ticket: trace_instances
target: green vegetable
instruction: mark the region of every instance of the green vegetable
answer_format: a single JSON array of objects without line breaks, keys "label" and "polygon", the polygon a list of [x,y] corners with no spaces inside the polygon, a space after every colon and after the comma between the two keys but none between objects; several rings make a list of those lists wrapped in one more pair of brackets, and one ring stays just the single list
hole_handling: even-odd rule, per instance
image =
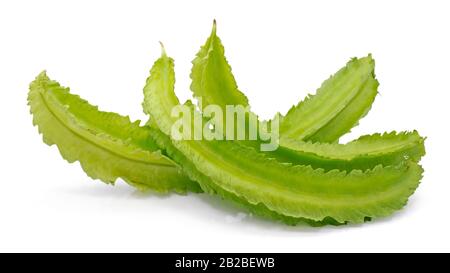
[{"label": "green vegetable", "polygon": [[291,108],[283,120],[280,127],[280,134],[284,137],[294,138],[316,142],[334,142],[356,125],[361,118],[367,114],[377,94],[378,82],[375,78],[374,73],[374,61],[370,55],[361,59],[354,58],[343,68],[323,83],[314,96],[309,96],[303,101],[296,106]]},{"label": "green vegetable", "polygon": [[[339,223],[354,222],[362,222],[366,219],[388,215],[404,206],[408,198],[418,185],[423,171],[421,167],[408,159],[400,165],[386,167],[378,166],[368,171],[352,171],[348,173],[337,171],[326,172],[306,166],[280,163],[236,141],[172,140],[173,149],[165,148],[167,152],[193,180],[197,179],[204,191],[210,193],[220,193],[225,199],[229,193],[241,204],[251,204],[252,208],[260,204],[273,213],[286,217],[319,221],[331,218]],[[154,122],[164,134],[170,135],[172,125],[177,121],[170,114],[173,107],[180,104],[174,92],[174,80],[173,60],[164,53],[153,66],[144,91],[145,98],[143,105],[146,113],[150,114]],[[179,152],[190,164],[186,164],[175,155]],[[198,179],[198,172],[209,179]],[[193,115],[200,115],[197,111],[193,110]]]},{"label": "green vegetable", "polygon": [[[164,193],[170,192],[185,193],[189,191],[216,194],[255,214],[293,225],[302,221],[314,226],[329,224],[357,223],[388,215],[403,207],[420,182],[423,170],[418,162],[425,153],[424,140],[417,131],[366,135],[346,144],[337,144],[339,138],[352,129],[369,110],[376,96],[378,84],[374,72],[374,61],[371,56],[353,60],[323,83],[314,96],[310,95],[282,117],[278,115],[270,121],[260,121],[255,113],[249,111],[244,122],[246,127],[253,126],[250,120],[256,120],[256,126],[271,125],[280,120],[279,148],[274,151],[259,152],[263,139],[234,141],[176,140],[170,134],[176,119],[170,115],[173,107],[181,105],[174,92],[175,73],[172,60],[164,53],[154,64],[144,90],[144,111],[152,117],[144,127],[139,121],[131,122],[129,118],[110,112],[103,112],[48,78],[44,71],[31,83],[28,99],[34,123],[48,145],[56,144],[64,158],[70,162],[79,161],[88,176],[113,184],[119,177],[140,190],[151,190]],[[218,105],[224,110],[227,105],[249,106],[247,97],[239,90],[226,58],[214,23],[212,33],[193,61],[191,89],[195,97],[202,98],[202,106]],[[194,120],[205,120],[189,100],[185,104]],[[202,134],[204,128],[193,127],[194,133]]]},{"label": "green vegetable", "polygon": [[28,100],[33,116],[33,123],[39,127],[39,131],[43,134],[43,139],[46,144],[51,145],[56,144],[63,158],[70,162],[79,161],[84,171],[93,179],[99,179],[107,183],[113,183],[119,177],[138,189],[145,190],[150,189],[159,192],[175,191],[182,194],[188,191],[200,191],[198,184],[188,179],[174,162],[160,152],[150,136],[149,128],[139,126],[139,121],[131,123],[129,118],[110,112],[102,112],[78,96],[70,94],[68,88],[63,88],[56,82],[49,79],[44,71],[30,84]]},{"label": "green vegetable", "polygon": [[358,169],[361,170],[367,170],[379,165],[387,166],[396,165],[407,159],[417,163],[425,153],[424,140],[416,131],[412,132],[390,133],[366,135],[346,144],[317,143],[297,141],[286,138],[280,140],[280,146],[276,151],[268,152],[269,156],[277,159],[278,161],[301,165],[310,165],[315,168],[321,168],[327,171],[335,169],[350,171]]}]

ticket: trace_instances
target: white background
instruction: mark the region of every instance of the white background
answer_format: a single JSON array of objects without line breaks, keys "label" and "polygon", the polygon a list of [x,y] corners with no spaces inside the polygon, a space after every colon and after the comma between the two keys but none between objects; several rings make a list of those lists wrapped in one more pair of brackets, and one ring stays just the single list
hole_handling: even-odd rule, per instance
[{"label": "white background", "polygon": [[[449,141],[450,5],[448,1],[275,1],[229,1],[1,1],[0,6],[0,161],[0,251],[259,251],[319,252],[332,251],[450,251],[450,220]],[[376,61],[376,73],[380,83],[380,93],[370,113],[351,134],[344,136],[345,141],[366,133],[416,129],[427,138],[427,156],[421,161],[426,171],[422,183],[406,208],[388,218],[361,225],[322,228],[290,227],[251,217],[225,204],[216,197],[200,194],[161,196],[137,193],[121,181],[114,187],[92,180],[85,175],[78,164],[69,164],[61,158],[56,148],[45,146],[32,123],[26,101],[28,85],[41,70],[47,69],[48,75],[103,109],[130,115],[134,119],[147,119],[141,109],[142,89],[150,67],[160,53],[158,41],[164,41],[168,53],[176,60],[177,92],[182,99],[190,98],[189,84],[190,62],[209,34],[214,17],[218,22],[218,29],[240,88],[247,94],[255,111],[265,118],[271,117],[276,111],[284,112],[346,63],[350,57],[372,53]]]}]

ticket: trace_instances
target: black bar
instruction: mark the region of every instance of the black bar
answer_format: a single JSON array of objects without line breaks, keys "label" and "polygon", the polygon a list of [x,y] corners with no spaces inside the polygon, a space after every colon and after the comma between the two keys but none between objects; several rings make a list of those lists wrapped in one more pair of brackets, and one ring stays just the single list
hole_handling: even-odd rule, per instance
[{"label": "black bar", "polygon": [[333,254],[329,253],[325,254],[248,253],[159,253],[137,254],[93,254],[83,253],[65,254],[44,253],[40,254],[0,254],[0,269],[10,265],[16,271],[28,269],[37,270],[57,270],[64,273],[68,269],[79,273],[95,270],[102,270],[98,272],[114,271],[133,272],[137,270],[141,272],[304,272],[311,270],[320,271],[339,270],[363,272],[377,270],[381,272],[389,272],[396,268],[404,270],[409,269],[417,269],[419,265],[431,269],[441,265],[446,266],[446,261],[450,258],[449,254],[390,254],[386,253],[372,254]]}]

